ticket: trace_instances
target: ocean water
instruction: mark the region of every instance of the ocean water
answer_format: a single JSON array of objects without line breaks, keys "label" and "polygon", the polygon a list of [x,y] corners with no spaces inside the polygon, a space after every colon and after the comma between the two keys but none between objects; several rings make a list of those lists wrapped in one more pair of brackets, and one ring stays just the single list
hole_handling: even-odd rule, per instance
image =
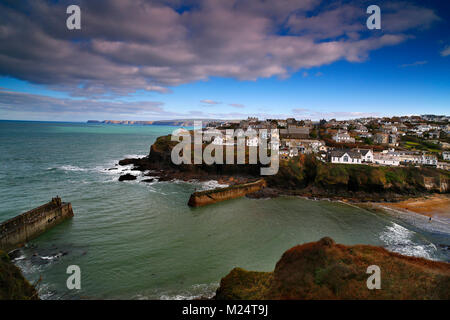
[{"label": "ocean water", "polygon": [[[0,121],[0,222],[49,201],[56,194],[72,204],[76,217],[61,224],[29,243],[23,248],[15,262],[31,282],[37,282],[41,298],[46,299],[183,299],[213,295],[221,278],[236,266],[251,270],[271,271],[284,251],[295,245],[330,236],[337,242],[347,244],[369,244],[378,245],[403,254],[419,256],[437,260],[450,261],[447,250],[443,245],[450,245],[448,226],[427,229],[400,217],[384,213],[374,213],[345,203],[306,200],[294,197],[284,197],[273,199],[237,199],[202,208],[188,208],[187,202],[191,193],[196,190],[216,187],[215,181],[186,183],[178,181],[146,183],[139,181],[119,182],[118,177],[124,172],[131,172],[131,167],[117,167],[117,161],[126,157],[145,156],[157,137],[171,132],[176,128],[167,126],[133,126],[61,123]],[[81,290],[68,290],[66,285],[68,265],[78,265],[81,270]]]}]

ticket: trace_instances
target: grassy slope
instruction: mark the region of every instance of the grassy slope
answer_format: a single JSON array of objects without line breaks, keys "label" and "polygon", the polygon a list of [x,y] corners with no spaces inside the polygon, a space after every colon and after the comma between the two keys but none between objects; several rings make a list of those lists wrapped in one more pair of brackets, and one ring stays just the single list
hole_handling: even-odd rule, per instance
[{"label": "grassy slope", "polygon": [[438,185],[443,181],[450,181],[450,172],[433,168],[399,167],[377,167],[365,165],[352,165],[323,163],[310,156],[306,156],[283,163],[277,175],[272,177],[268,177],[268,181],[274,186],[279,185],[294,188],[313,186],[326,189],[333,188],[341,188],[353,191],[365,191],[374,192],[388,190],[396,192],[401,192],[410,193],[426,191],[425,180],[431,181]]}]

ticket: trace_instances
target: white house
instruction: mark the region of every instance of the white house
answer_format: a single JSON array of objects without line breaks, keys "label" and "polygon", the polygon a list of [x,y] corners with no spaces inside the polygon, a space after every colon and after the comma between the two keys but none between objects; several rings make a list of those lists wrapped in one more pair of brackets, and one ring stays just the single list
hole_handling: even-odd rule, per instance
[{"label": "white house", "polygon": [[440,169],[441,169],[445,170],[450,171],[450,163],[444,162],[438,162],[437,164],[437,168]]},{"label": "white house", "polygon": [[373,151],[370,149],[353,149],[352,151],[358,152],[360,153],[362,158],[362,162],[368,163],[372,163],[373,161]]},{"label": "white house", "polygon": [[212,143],[214,145],[232,146],[235,144],[233,137],[228,137],[216,136]]},{"label": "white house", "polygon": [[355,141],[355,139],[350,136],[347,132],[338,132],[333,136],[333,140],[339,143],[354,143]]},{"label": "white house", "polygon": [[387,166],[398,166],[400,161],[399,160],[397,157],[383,153],[374,153],[373,160],[374,163],[377,164]]},{"label": "white house", "polygon": [[356,164],[360,164],[362,159],[361,153],[349,150],[332,150],[330,154],[332,164],[333,163]]},{"label": "white house", "polygon": [[422,155],[422,159],[421,163],[424,165],[438,166],[437,165],[437,157],[433,155],[424,155],[426,154]]},{"label": "white house", "polygon": [[293,157],[298,156],[298,149],[296,148],[291,148],[289,151],[289,157]]},{"label": "white house", "polygon": [[450,152],[448,151],[444,151],[442,155],[443,155],[443,159],[446,160],[450,160]]}]

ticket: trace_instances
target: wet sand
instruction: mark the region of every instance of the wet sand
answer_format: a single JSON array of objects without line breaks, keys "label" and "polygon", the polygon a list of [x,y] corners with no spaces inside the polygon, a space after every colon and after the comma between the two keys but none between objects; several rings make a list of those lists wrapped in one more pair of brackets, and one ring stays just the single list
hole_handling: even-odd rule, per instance
[{"label": "wet sand", "polygon": [[450,221],[450,195],[445,195],[438,194],[430,196],[410,199],[394,203],[379,203],[377,204],[394,209],[405,211],[411,211],[428,217],[440,219],[446,221]]}]

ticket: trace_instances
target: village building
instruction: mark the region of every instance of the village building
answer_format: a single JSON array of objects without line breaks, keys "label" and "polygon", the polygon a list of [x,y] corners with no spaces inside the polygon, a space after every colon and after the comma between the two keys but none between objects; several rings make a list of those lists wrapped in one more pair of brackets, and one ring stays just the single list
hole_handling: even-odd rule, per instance
[{"label": "village building", "polygon": [[448,151],[444,151],[442,155],[444,160],[450,160],[450,152]]},{"label": "village building", "polygon": [[378,144],[388,144],[389,142],[389,135],[385,133],[376,133],[374,137],[374,141]]},{"label": "village building", "polygon": [[398,146],[397,137],[397,135],[395,134],[390,134],[388,139],[389,145],[394,146]]},{"label": "village building", "polygon": [[289,125],[287,129],[280,129],[280,136],[281,138],[302,139],[309,138],[310,128],[308,127],[296,127],[298,126]]},{"label": "village building", "polygon": [[444,162],[438,162],[437,164],[437,168],[440,169],[450,171],[450,163]]},{"label": "village building", "polygon": [[375,152],[373,157],[374,157],[373,163],[386,166],[399,166],[400,161],[399,160],[398,158],[388,154]]},{"label": "village building", "polygon": [[367,127],[363,125],[359,124],[358,124],[354,130],[356,132],[360,134],[368,133],[369,132]]},{"label": "village building", "polygon": [[437,166],[437,157],[433,155],[424,155],[426,154],[422,155],[422,159],[421,163],[424,165]]},{"label": "village building", "polygon": [[363,163],[372,163],[373,161],[373,151],[370,149],[364,149],[354,148],[356,149],[352,149],[352,151],[358,152],[361,154],[361,158]]},{"label": "village building", "polygon": [[291,148],[289,151],[289,157],[292,157],[290,158],[298,156],[298,149],[296,148]]},{"label": "village building", "polygon": [[330,158],[332,163],[354,164],[360,164],[362,159],[361,153],[349,150],[334,150],[330,152]]},{"label": "village building", "polygon": [[338,132],[332,137],[333,139],[333,140],[339,143],[354,143],[355,141],[355,139],[350,136],[347,132]]}]

